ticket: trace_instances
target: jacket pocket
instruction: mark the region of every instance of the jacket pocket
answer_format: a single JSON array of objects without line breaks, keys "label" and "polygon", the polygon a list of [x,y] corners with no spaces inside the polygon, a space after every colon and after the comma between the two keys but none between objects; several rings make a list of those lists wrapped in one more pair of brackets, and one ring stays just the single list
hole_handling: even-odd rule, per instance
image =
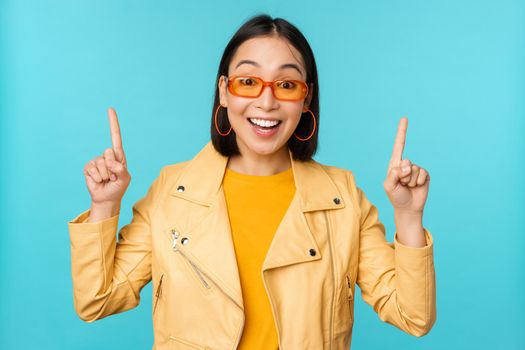
[{"label": "jacket pocket", "polygon": [[162,292],[162,285],[163,279],[165,274],[163,272],[160,277],[159,282],[156,288],[155,295],[155,299],[153,309],[153,314],[155,314],[155,313],[160,296],[161,298]]},{"label": "jacket pocket", "polygon": [[335,315],[333,317],[334,322],[333,327],[333,338],[346,337],[351,330],[353,322],[352,308],[353,304],[353,294],[351,288],[351,279],[349,273],[345,273],[339,278],[336,298],[336,302],[334,308]]},{"label": "jacket pocket", "polygon": [[350,274],[345,275],[346,282],[347,296],[347,300],[350,318],[351,322],[353,322],[354,316],[354,295],[352,289],[352,283],[351,279]]},{"label": "jacket pocket", "polygon": [[192,349],[192,350],[196,349],[203,350],[208,350],[208,348],[194,343],[177,336],[171,335],[170,336],[170,350],[188,350]]}]

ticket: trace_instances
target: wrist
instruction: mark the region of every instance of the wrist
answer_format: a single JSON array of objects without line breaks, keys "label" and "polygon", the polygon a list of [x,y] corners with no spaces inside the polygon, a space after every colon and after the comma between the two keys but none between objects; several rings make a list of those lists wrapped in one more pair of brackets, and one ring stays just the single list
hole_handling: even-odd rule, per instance
[{"label": "wrist", "polygon": [[418,212],[401,212],[397,211],[394,215],[394,219],[397,233],[398,241],[402,244],[412,247],[422,247],[426,245],[426,240],[424,236],[424,231],[422,222],[422,218],[423,214]]},{"label": "wrist", "polygon": [[395,224],[398,229],[403,228],[409,228],[414,229],[423,227],[422,220],[423,222],[423,214],[424,213],[420,212],[395,211],[394,212],[394,220]]},{"label": "wrist", "polygon": [[403,220],[416,221],[421,221],[423,217],[423,211],[411,211],[407,210],[397,209],[394,208],[394,214],[395,218],[398,218]]},{"label": "wrist", "polygon": [[91,207],[90,213],[89,222],[94,222],[106,219],[114,216],[120,213],[120,203],[107,202],[103,203],[96,203],[92,202]]}]

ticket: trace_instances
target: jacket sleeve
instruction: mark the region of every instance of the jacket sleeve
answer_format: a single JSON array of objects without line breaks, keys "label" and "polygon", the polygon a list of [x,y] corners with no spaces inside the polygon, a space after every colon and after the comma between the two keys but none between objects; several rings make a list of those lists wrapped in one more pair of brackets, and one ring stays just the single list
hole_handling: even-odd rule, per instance
[{"label": "jacket sleeve", "polygon": [[146,195],[137,201],[132,208],[133,215],[131,223],[123,226],[118,234],[119,238],[118,243],[116,239],[119,214],[97,222],[86,222],[90,214],[90,208],[68,222],[70,240],[72,276],[74,300],[74,307],[79,317],[86,322],[92,322],[110,315],[126,311],[137,306],[140,300],[140,291],[151,279],[151,240],[150,221],[158,202],[159,192],[163,182],[163,170],[154,181],[148,190]]},{"label": "jacket sleeve", "polygon": [[361,212],[360,223],[360,236],[359,259],[357,282],[361,290],[363,300],[374,308],[380,319],[414,336],[421,337],[429,332],[436,320],[436,303],[435,276],[433,256],[433,240],[429,231],[425,227],[426,246],[420,248],[405,246],[398,241],[396,231],[393,243],[387,242],[385,236],[385,228],[378,218],[378,212],[375,206],[370,203],[362,190],[356,186],[358,203]]}]

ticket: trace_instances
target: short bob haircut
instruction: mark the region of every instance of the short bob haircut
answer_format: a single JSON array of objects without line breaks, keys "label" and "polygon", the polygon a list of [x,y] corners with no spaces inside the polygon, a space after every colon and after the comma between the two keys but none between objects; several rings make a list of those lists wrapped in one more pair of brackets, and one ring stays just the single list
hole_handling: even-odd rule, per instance
[{"label": "short bob haircut", "polygon": [[[214,148],[224,156],[240,155],[234,129],[226,136],[222,136],[216,131],[214,118],[216,110],[220,103],[218,81],[222,75],[229,76],[228,68],[237,49],[242,43],[255,37],[277,35],[285,39],[301,53],[304,62],[307,75],[306,82],[309,88],[313,85],[312,96],[309,107],[316,119],[316,131],[308,141],[300,141],[292,134],[287,143],[294,159],[304,161],[311,160],[317,149],[319,125],[319,98],[317,70],[313,52],[305,37],[294,25],[281,18],[274,19],[265,13],[251,18],[242,25],[233,36],[227,45],[221,59],[215,83],[215,93],[211,121],[211,138]],[[304,138],[311,133],[313,125],[312,117],[309,112],[304,112],[294,133]],[[223,132],[229,130],[230,126],[227,115],[227,109],[221,106],[217,116],[219,129]]]}]

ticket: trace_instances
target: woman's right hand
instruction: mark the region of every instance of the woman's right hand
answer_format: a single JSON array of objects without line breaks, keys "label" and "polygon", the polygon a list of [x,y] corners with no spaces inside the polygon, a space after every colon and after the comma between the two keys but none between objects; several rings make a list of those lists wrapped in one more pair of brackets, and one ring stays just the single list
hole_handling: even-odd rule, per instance
[{"label": "woman's right hand", "polygon": [[108,116],[110,124],[111,138],[113,147],[105,149],[102,155],[94,158],[87,163],[84,168],[84,172],[87,186],[91,197],[92,207],[96,206],[103,207],[120,207],[120,203],[131,180],[131,177],[127,169],[127,163],[122,144],[120,129],[116,113],[113,108],[108,108]]}]

